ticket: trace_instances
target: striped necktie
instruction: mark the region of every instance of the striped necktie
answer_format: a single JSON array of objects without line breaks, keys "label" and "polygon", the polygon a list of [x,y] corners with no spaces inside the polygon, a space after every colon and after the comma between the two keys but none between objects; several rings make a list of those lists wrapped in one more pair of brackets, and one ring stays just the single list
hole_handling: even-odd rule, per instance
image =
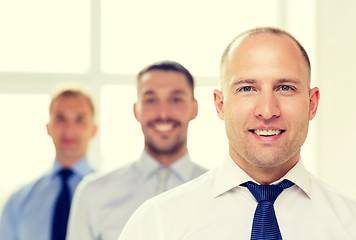
[{"label": "striped necktie", "polygon": [[61,178],[61,189],[56,201],[55,205],[53,218],[52,223],[52,240],[65,240],[66,232],[67,228],[67,224],[70,208],[70,193],[67,181],[72,174],[73,173],[71,170],[67,169],[63,169],[59,171],[59,174]]},{"label": "striped necktie", "polygon": [[170,173],[170,168],[166,167],[161,167],[157,170],[158,180],[158,187],[157,194],[161,193],[165,191],[166,191],[167,187],[167,180]]},{"label": "striped necktie", "polygon": [[273,205],[276,199],[283,190],[290,187],[294,185],[294,183],[288,180],[283,180],[280,184],[276,185],[259,185],[252,182],[251,181],[241,184],[241,186],[247,187],[252,194],[254,196],[258,203],[254,216],[252,229],[251,236],[251,240],[281,240],[282,238],[279,228],[274,209]]}]

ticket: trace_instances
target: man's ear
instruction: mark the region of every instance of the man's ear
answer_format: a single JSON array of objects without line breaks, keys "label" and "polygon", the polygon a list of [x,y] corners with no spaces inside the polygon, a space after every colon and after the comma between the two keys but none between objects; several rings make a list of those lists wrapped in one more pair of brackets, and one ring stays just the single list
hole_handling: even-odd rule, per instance
[{"label": "man's ear", "polygon": [[193,110],[191,120],[195,119],[197,117],[198,113],[198,103],[196,99],[194,99],[193,106]]},{"label": "man's ear", "polygon": [[51,135],[51,131],[50,130],[49,123],[46,124],[47,133],[50,137]]},{"label": "man's ear", "polygon": [[92,132],[92,136],[90,137],[94,137],[96,135],[98,128],[99,127],[95,124],[94,124]]},{"label": "man's ear", "polygon": [[134,115],[137,121],[140,122],[138,118],[138,111],[139,105],[138,107],[137,103],[138,102],[134,103],[133,108]]},{"label": "man's ear", "polygon": [[218,116],[221,120],[224,120],[224,116],[223,101],[223,94],[222,92],[218,90],[214,90],[214,100],[215,106]]},{"label": "man's ear", "polygon": [[320,93],[318,88],[316,87],[314,87],[314,88],[310,90],[310,95],[309,112],[309,120],[311,120],[315,117],[317,110],[320,98]]}]

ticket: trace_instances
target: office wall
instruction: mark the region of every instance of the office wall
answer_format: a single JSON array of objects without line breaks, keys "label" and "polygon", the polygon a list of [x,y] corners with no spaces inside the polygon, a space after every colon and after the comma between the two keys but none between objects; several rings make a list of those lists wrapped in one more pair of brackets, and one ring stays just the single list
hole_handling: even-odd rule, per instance
[{"label": "office wall", "polygon": [[355,153],[356,147],[356,92],[356,78],[355,74],[356,66],[356,1],[348,0],[335,1],[333,0],[319,0],[317,4],[317,53],[318,63],[317,67],[318,75],[318,84],[320,88],[321,96],[321,100],[318,115],[318,175],[345,193],[356,199],[356,187],[351,187],[356,181],[356,157]]}]

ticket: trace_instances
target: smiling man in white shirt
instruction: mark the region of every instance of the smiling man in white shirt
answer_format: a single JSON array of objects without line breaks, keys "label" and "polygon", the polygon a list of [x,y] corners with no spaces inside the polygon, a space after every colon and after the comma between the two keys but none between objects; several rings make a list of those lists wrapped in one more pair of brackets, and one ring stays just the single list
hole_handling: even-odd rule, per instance
[{"label": "smiling man in white shirt", "polygon": [[229,142],[229,154],[221,165],[198,178],[171,191],[145,202],[131,217],[118,240],[172,240],[183,239],[187,240],[244,239],[286,239],[290,240],[311,239],[356,239],[356,203],[338,193],[309,173],[304,167],[300,157],[300,152],[307,135],[309,123],[316,114],[319,101],[319,88],[310,88],[310,64],[308,56],[301,44],[286,31],[274,28],[256,28],[240,34],[230,43],[223,54],[221,62],[221,91],[214,90],[215,105],[219,118],[225,121],[226,131]]},{"label": "smiling man in white shirt", "polygon": [[97,239],[106,240],[116,240],[126,222],[133,212],[147,199],[199,176],[207,171],[191,161],[187,149],[187,138],[189,122],[197,116],[198,110],[198,105],[194,95],[194,82],[193,77],[187,69],[177,62],[169,61],[162,61],[147,66],[137,75],[137,101],[134,105],[134,114],[141,126],[145,141],[143,153],[138,161],[104,175],[86,179],[79,187],[74,197],[69,223],[69,228],[67,240],[93,240]]}]

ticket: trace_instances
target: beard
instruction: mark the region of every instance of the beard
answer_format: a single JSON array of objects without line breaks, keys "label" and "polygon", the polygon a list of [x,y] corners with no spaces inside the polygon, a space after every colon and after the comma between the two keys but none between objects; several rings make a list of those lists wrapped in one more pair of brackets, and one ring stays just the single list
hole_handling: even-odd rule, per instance
[{"label": "beard", "polygon": [[296,155],[300,148],[295,147],[291,149],[286,148],[282,148],[277,151],[263,150],[259,150],[259,152],[253,151],[240,152],[239,155],[252,165],[256,167],[263,168],[273,168],[283,164],[289,161],[292,157]]},{"label": "beard", "polygon": [[242,159],[255,167],[262,168],[273,168],[284,164],[294,157],[300,154],[300,150],[305,141],[307,135],[308,129],[308,125],[302,124],[293,139],[285,141],[283,145],[279,146],[275,146],[267,144],[262,147],[254,145],[248,142],[243,141],[239,141],[238,145],[234,147],[230,145],[234,150],[241,160]]},{"label": "beard", "polygon": [[288,162],[292,159],[299,158],[301,148],[305,141],[308,133],[309,123],[307,115],[304,120],[300,122],[298,127],[291,133],[287,130],[284,134],[289,134],[285,137],[283,137],[282,142],[280,141],[277,146],[273,143],[268,143],[262,144],[257,142],[247,135],[246,132],[239,131],[238,128],[231,127],[232,124],[226,125],[226,131],[229,141],[230,154],[236,158],[233,160],[245,162],[255,167],[268,169],[269,168],[274,168]]},{"label": "beard", "polygon": [[158,155],[170,155],[175,153],[179,151],[185,143],[185,141],[177,139],[174,143],[169,146],[162,147],[158,146],[152,141],[151,140],[146,138],[145,141],[145,143],[149,150]]}]

